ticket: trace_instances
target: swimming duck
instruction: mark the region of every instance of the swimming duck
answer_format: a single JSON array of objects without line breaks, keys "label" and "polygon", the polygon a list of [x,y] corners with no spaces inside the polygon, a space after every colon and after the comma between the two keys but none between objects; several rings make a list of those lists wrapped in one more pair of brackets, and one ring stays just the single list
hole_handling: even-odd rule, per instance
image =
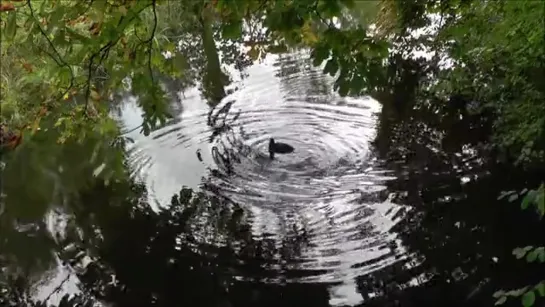
[{"label": "swimming duck", "polygon": [[270,138],[269,145],[269,151],[270,159],[274,159],[274,154],[276,153],[280,153],[282,154],[286,153],[290,153],[294,151],[294,148],[290,145],[283,143],[278,142],[278,143],[272,138]]}]

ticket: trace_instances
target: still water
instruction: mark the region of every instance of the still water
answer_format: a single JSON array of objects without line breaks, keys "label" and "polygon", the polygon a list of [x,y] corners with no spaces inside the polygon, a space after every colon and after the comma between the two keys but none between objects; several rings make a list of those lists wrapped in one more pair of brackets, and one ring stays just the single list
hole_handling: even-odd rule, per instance
[{"label": "still water", "polygon": [[[185,94],[180,120],[144,137],[135,133],[129,135],[136,139],[131,160],[140,177],[146,181],[154,203],[164,204],[184,185],[194,188],[203,188],[238,203],[250,213],[254,236],[268,234],[284,238],[292,228],[304,230],[306,239],[305,248],[290,267],[298,274],[284,273],[284,282],[318,282],[331,283],[332,304],[357,304],[362,296],[356,293],[354,278],[392,264],[402,258],[404,253],[394,232],[389,231],[402,216],[398,212],[401,207],[380,196],[387,193],[385,183],[395,177],[378,158],[371,143],[375,139],[379,102],[367,97],[342,98],[332,90],[332,79],[311,65],[308,55],[300,54],[290,56],[270,57],[248,69],[248,77],[238,82],[236,91],[211,110],[195,90]],[[271,137],[295,147],[295,152],[285,155],[278,155],[271,161],[268,156],[268,142]],[[138,113],[134,106],[128,105],[123,116],[127,127],[138,126]]]}]

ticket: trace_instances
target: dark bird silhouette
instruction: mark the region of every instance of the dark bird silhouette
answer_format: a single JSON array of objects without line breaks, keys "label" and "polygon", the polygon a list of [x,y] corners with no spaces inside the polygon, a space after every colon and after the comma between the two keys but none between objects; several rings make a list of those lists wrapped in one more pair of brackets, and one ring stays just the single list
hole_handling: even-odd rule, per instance
[{"label": "dark bird silhouette", "polygon": [[270,138],[269,145],[269,151],[270,159],[274,159],[274,154],[277,153],[283,154],[288,153],[294,152],[294,148],[290,145],[284,143],[276,142],[275,142],[273,138]]},{"label": "dark bird silhouette", "polygon": [[201,162],[203,162],[202,155],[200,151],[200,149],[198,149],[196,153],[197,155],[198,160]]}]

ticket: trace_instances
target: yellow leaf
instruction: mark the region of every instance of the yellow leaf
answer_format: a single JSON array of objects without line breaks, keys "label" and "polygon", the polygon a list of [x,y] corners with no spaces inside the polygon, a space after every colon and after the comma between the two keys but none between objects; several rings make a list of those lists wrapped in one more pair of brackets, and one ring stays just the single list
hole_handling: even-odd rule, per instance
[{"label": "yellow leaf", "polygon": [[32,124],[31,129],[32,127],[31,132],[33,134],[35,134],[36,131],[39,130],[39,126],[41,118],[39,116]]},{"label": "yellow leaf", "polygon": [[100,100],[101,96],[100,95],[97,91],[93,90],[91,90],[90,95],[90,96],[92,99],[97,101]]},{"label": "yellow leaf", "polygon": [[15,10],[15,6],[11,3],[9,2],[5,3],[0,3],[0,12],[10,11]]},{"label": "yellow leaf", "polygon": [[309,22],[306,22],[301,29],[302,38],[305,43],[310,44],[315,44],[318,40],[318,38],[312,29]]}]

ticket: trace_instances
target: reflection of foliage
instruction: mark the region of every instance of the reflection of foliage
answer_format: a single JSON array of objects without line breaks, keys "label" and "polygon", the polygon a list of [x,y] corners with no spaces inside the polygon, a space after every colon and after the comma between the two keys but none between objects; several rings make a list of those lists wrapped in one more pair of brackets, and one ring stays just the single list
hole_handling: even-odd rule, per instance
[{"label": "reflection of foliage", "polygon": [[[240,296],[249,291],[250,286],[263,295],[273,290],[275,286],[260,285],[261,280],[278,276],[289,259],[297,255],[301,239],[294,237],[283,241],[280,248],[274,239],[253,237],[244,212],[239,206],[213,196],[183,188],[179,194],[173,196],[170,206],[155,212],[145,201],[145,188],[138,184],[115,183],[109,186],[99,184],[79,195],[84,206],[75,216],[85,236],[67,238],[63,244],[67,246],[60,255],[78,274],[84,296],[80,296],[113,303],[117,306],[139,306],[155,304],[164,306],[181,305],[217,306],[217,304],[239,300],[263,300],[252,296]],[[244,276],[252,280],[252,284],[236,281],[235,276]],[[91,256],[92,262],[84,266],[81,259]]]},{"label": "reflection of foliage", "polygon": [[[52,249],[58,247],[56,241],[48,230],[46,217],[54,217],[57,211],[70,214],[77,208],[79,202],[77,191],[97,180],[113,182],[125,179],[125,163],[123,154],[124,142],[118,138],[106,139],[99,133],[88,134],[84,142],[80,143],[70,139],[62,146],[58,146],[56,142],[58,135],[53,131],[37,131],[33,139],[25,142],[13,153],[3,156],[4,166],[2,170],[2,197],[0,201],[1,212],[0,217],[0,248],[3,257],[1,265],[6,276],[12,274],[30,277],[48,268],[53,260]],[[28,250],[29,245],[33,247],[32,254]]]},{"label": "reflection of foliage", "polygon": [[[390,192],[397,192],[394,202],[407,204],[412,208],[405,219],[393,228],[399,233],[411,257],[401,263],[358,278],[358,285],[361,293],[373,293],[376,298],[370,300],[369,306],[396,306],[395,301],[403,302],[403,306],[437,305],[458,306],[484,306],[493,305],[492,295],[498,288],[512,289],[529,284],[538,284],[543,278],[544,268],[524,265],[513,259],[510,250],[521,245],[541,246],[544,242],[542,234],[545,226],[540,222],[497,200],[497,194],[503,189],[518,189],[530,182],[542,181],[542,172],[527,173],[508,165],[495,163],[467,149],[477,144],[474,133],[465,133],[461,130],[449,131],[448,125],[450,114],[455,114],[456,106],[452,105],[438,116],[424,108],[415,110],[393,111],[396,105],[388,104],[383,107],[381,118],[380,136],[377,142],[388,165],[395,170],[398,178],[388,183]],[[448,136],[450,146],[442,146]]]}]

